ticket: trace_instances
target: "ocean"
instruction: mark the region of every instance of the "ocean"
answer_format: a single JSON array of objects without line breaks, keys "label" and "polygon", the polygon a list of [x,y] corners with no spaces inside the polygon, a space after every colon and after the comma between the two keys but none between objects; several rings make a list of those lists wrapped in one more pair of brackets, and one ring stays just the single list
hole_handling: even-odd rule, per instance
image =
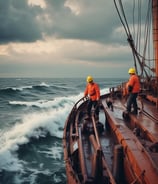
[{"label": "ocean", "polygon": [[[66,180],[65,167],[63,157],[63,152],[62,141],[64,125],[68,115],[76,101],[83,97],[83,92],[86,85],[86,80],[82,78],[48,78],[50,79],[42,78],[0,78],[0,184],[66,184]],[[116,79],[96,78],[95,82],[99,84],[102,94],[108,93],[109,87],[116,86],[127,79]]]}]

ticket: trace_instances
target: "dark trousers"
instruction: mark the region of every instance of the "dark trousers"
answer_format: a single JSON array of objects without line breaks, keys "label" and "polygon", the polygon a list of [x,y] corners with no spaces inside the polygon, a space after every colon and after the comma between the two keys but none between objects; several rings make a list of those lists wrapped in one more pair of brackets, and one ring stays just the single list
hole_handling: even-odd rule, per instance
[{"label": "dark trousers", "polygon": [[93,106],[95,110],[95,113],[98,117],[99,115],[99,106],[98,101],[94,101],[90,100],[88,101],[87,110],[88,116],[92,115],[91,114],[91,112],[92,106]]},{"label": "dark trousers", "polygon": [[131,108],[133,104],[134,113],[138,114],[137,113],[137,107],[138,109],[137,103],[137,99],[138,93],[130,93],[130,94],[127,100],[127,111],[130,112],[131,112]]}]

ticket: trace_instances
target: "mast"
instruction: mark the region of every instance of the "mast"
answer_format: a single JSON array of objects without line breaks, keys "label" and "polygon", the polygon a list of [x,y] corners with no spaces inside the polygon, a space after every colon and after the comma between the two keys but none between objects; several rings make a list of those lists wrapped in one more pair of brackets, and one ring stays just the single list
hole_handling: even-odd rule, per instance
[{"label": "mast", "polygon": [[[155,67],[155,71],[156,83],[156,87],[158,83],[158,0],[152,0],[152,8],[153,24],[153,41],[154,51]],[[157,92],[156,105],[157,110],[158,108],[158,86],[157,88]]]},{"label": "mast", "polygon": [[154,51],[155,67],[155,76],[158,83],[158,0],[152,0],[152,7],[153,23],[153,39]]}]

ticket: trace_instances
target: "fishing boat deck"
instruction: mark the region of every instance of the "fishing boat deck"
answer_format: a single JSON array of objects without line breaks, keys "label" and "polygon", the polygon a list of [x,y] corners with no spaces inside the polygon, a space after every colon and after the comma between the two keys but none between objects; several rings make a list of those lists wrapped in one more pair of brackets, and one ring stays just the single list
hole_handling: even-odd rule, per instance
[{"label": "fishing boat deck", "polygon": [[[116,98],[113,99],[113,108],[108,107],[107,102],[107,98],[102,98],[102,106],[100,109],[99,117],[99,121],[95,120],[94,112],[92,112],[92,117],[88,120],[84,117],[86,117],[86,105],[81,106],[77,113],[75,120],[75,122],[73,116],[70,117],[73,123],[69,124],[70,126],[70,134],[65,132],[64,141],[68,139],[72,140],[69,146],[67,146],[65,141],[65,149],[70,147],[70,151],[65,153],[66,157],[70,152],[71,158],[70,160],[74,163],[73,167],[75,168],[78,173],[79,179],[83,181],[83,183],[89,182],[90,183],[95,183],[95,179],[102,177],[102,184],[107,179],[109,179],[109,175],[111,181],[115,182],[111,176],[113,171],[114,165],[113,166],[116,151],[114,151],[117,146],[121,146],[123,150],[123,154],[125,155],[124,162],[126,166],[127,173],[131,173],[128,181],[123,181],[123,183],[130,183],[140,181],[143,183],[150,183],[150,179],[153,178],[153,184],[157,184],[158,174],[158,149],[154,146],[154,151],[150,149],[154,144],[158,142],[158,124],[156,120],[152,116],[158,111],[153,108],[154,104],[144,101],[142,106],[142,102],[138,102],[139,106],[139,111],[138,115],[129,114],[129,119],[125,119],[122,115],[126,108],[124,99]],[[99,134],[98,123],[103,127],[103,131]],[[102,160],[102,164],[98,161],[100,153],[103,155]],[[69,177],[69,181],[74,180],[73,175]],[[72,172],[72,169],[68,167],[70,169],[66,172]],[[95,132],[95,126],[98,129]],[[138,134],[136,129],[140,130]]]},{"label": "fishing boat deck", "polygon": [[[93,172],[95,172],[91,169],[93,168],[92,166],[93,162],[92,160],[94,159],[92,155],[94,155],[96,151],[95,149],[95,145],[92,144],[90,140],[89,135],[85,134],[86,133],[81,132],[82,136],[82,142],[84,154],[84,159],[86,163],[87,164],[85,164],[88,175],[88,177],[91,177]],[[108,164],[110,170],[112,167],[112,159],[111,155],[113,154],[111,148],[113,144],[113,141],[111,140],[111,136],[108,132],[104,131],[102,133],[99,138],[103,153],[105,157]],[[101,117],[99,118],[101,123],[104,124],[105,120],[105,114],[101,111],[99,116]],[[83,119],[82,118],[81,125],[85,124],[85,120]],[[93,123],[91,122],[89,122],[89,126],[92,126],[93,128]],[[83,128],[82,126],[81,130]]]},{"label": "fishing boat deck", "polygon": [[[153,161],[153,163],[157,169],[158,165],[158,148],[157,144],[158,140],[158,111],[154,106],[154,104],[148,101],[147,100],[143,101],[143,108],[141,107],[139,107],[140,111],[139,111],[138,115],[136,115],[130,114],[129,116],[130,118],[125,120],[122,115],[126,108],[123,101],[122,103],[120,100],[121,99],[115,99],[113,103],[113,110],[110,112],[109,113],[113,114],[113,115],[116,120],[117,121],[114,121],[116,126],[119,127],[124,131],[129,131],[125,128],[127,127],[132,130],[133,134],[137,127],[138,128],[141,130],[141,135],[138,136],[139,140],[143,146],[149,154]],[[106,100],[103,100],[102,105],[103,103],[104,108],[109,110],[108,106],[107,108]],[[151,146],[155,144],[157,146],[154,146],[154,151],[152,151],[148,148],[153,147]],[[141,103],[139,100],[138,104],[140,105]],[[124,134],[123,132],[122,135]]]},{"label": "fishing boat deck", "polygon": [[[158,124],[151,117],[146,115],[145,110],[149,108],[152,113],[154,113],[152,104],[148,105],[148,102],[143,104],[143,109],[140,108],[139,114],[137,115],[130,114],[130,118],[127,120],[124,119],[122,115],[126,108],[123,102],[119,98],[114,100],[113,104],[113,108],[111,111],[107,105],[106,99],[102,100],[103,109],[109,112],[105,115],[104,114],[101,109],[99,119],[103,125],[105,121],[104,131],[99,137],[101,147],[106,161],[110,170],[112,169],[112,163],[113,155],[112,148],[115,144],[111,139],[111,135],[108,135],[110,132],[106,129],[106,115],[110,114],[110,117],[114,116],[113,123],[112,133],[116,134],[119,140],[126,148],[125,152],[130,158],[136,165],[132,166],[140,169],[139,175],[142,176],[143,172],[141,171],[146,171],[146,177],[149,178],[151,177],[156,179],[158,172],[158,152],[152,152],[148,149],[152,144],[158,140]],[[83,147],[85,164],[87,172],[89,179],[93,175],[92,173],[94,172],[92,168],[96,168],[92,166],[94,161],[93,161],[96,150],[95,149],[95,145],[93,145],[93,142],[90,137],[83,133],[81,128],[82,139],[82,143]],[[143,135],[137,137],[134,132],[135,128],[139,127]],[[82,126],[85,123],[84,117],[81,122]],[[92,122],[89,122],[90,127],[93,124]],[[147,134],[147,139],[143,136]],[[105,117],[101,116],[104,115]]]},{"label": "fishing boat deck", "polygon": [[[127,126],[129,122],[127,122],[132,120],[136,124],[140,126],[146,131],[150,133],[152,138],[151,138],[153,142],[158,142],[158,109],[156,109],[154,104],[146,100],[143,100],[143,107],[141,107],[142,105],[140,101],[138,103],[140,111],[139,111],[138,115],[136,115],[130,114],[130,120],[126,120],[126,124]],[[113,113],[116,119],[118,124],[124,124],[125,122],[122,116],[124,110],[125,112],[126,108],[123,101],[120,101],[120,99],[115,99],[113,104]],[[106,108],[106,102],[104,99],[103,104]]]},{"label": "fishing boat deck", "polygon": [[149,100],[143,100],[144,111],[146,111],[150,116],[154,117],[156,123],[158,123],[158,107],[156,110],[155,105],[156,104],[152,104],[154,103],[147,101]]}]

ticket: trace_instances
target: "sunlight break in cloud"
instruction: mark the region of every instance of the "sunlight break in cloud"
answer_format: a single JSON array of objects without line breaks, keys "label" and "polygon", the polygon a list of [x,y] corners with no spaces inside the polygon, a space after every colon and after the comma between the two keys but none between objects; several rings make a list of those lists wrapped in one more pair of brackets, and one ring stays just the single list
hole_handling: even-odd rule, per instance
[{"label": "sunlight break in cloud", "polygon": [[79,15],[81,11],[81,6],[80,8],[79,4],[77,0],[67,0],[65,4],[65,7],[71,8],[70,9],[72,12],[73,13],[76,15]]},{"label": "sunlight break in cloud", "polygon": [[9,54],[8,49],[8,45],[0,45],[0,56],[8,56]]},{"label": "sunlight break in cloud", "polygon": [[28,4],[32,6],[36,6],[34,5],[38,6],[37,5],[41,7],[42,8],[46,8],[46,4],[44,0],[28,0]]},{"label": "sunlight break in cloud", "polygon": [[103,44],[92,41],[85,40],[61,39],[56,39],[49,37],[45,37],[45,41],[37,41],[33,43],[12,43],[0,47],[1,50],[0,55],[13,57],[14,56],[19,57],[23,56],[24,58],[27,54],[27,58],[34,57],[36,56],[37,60],[37,61],[42,59],[42,57],[46,63],[47,59],[49,61],[56,61],[57,63],[58,59],[60,63],[63,61],[72,62],[77,61],[81,61],[84,63],[94,63],[97,61],[101,62],[105,61],[105,59],[109,58],[113,58],[115,54],[116,55],[118,56],[120,55],[129,53],[129,49],[127,46],[112,44]]}]

